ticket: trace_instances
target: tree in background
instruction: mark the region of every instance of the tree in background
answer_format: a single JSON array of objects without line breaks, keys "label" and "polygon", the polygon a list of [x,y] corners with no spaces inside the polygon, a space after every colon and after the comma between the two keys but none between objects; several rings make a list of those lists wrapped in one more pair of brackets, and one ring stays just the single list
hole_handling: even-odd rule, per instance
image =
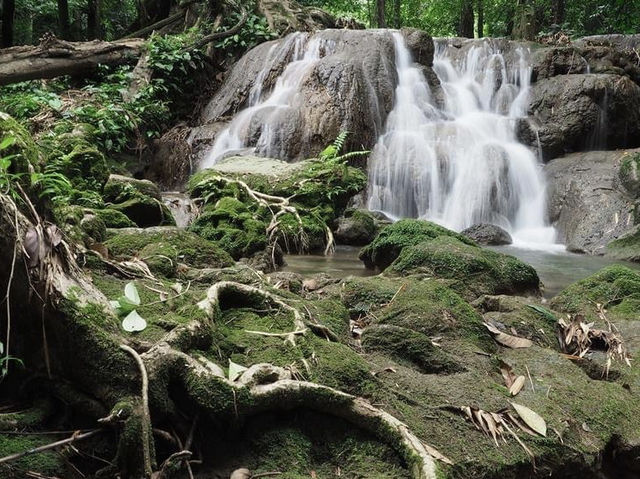
[{"label": "tree in background", "polygon": [[9,47],[13,45],[14,41],[14,28],[15,6],[15,0],[3,0],[2,5],[2,28],[1,35],[2,47]]},{"label": "tree in background", "polygon": [[470,38],[474,38],[474,21],[473,0],[462,0],[461,4],[459,25],[458,30],[458,36]]},{"label": "tree in background", "polygon": [[71,40],[70,26],[69,15],[69,9],[68,0],[57,0],[58,14],[59,36],[66,40]]},{"label": "tree in background", "polygon": [[94,39],[101,39],[101,23],[100,10],[101,4],[100,0],[88,0],[87,17],[87,37],[89,40]]},{"label": "tree in background", "polygon": [[376,4],[377,26],[380,28],[386,28],[387,25],[386,20],[386,4],[385,0],[376,0]]}]

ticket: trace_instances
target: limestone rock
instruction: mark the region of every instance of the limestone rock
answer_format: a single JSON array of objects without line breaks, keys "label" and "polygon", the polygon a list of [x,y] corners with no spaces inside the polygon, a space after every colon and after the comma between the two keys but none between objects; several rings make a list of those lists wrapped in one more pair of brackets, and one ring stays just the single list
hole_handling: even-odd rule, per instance
[{"label": "limestone rock", "polygon": [[461,234],[466,236],[480,244],[485,245],[505,245],[510,244],[513,242],[509,233],[502,228],[498,226],[490,224],[476,224],[462,231]]}]

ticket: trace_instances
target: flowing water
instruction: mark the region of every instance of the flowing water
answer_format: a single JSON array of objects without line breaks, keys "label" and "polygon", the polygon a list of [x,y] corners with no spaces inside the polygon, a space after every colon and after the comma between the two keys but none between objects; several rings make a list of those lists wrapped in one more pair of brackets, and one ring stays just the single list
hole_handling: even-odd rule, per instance
[{"label": "flowing water", "polygon": [[[297,33],[287,37],[281,44],[275,44],[270,50],[264,61],[264,66],[257,77],[249,94],[247,107],[236,115],[228,126],[217,137],[214,144],[199,168],[207,168],[226,156],[250,147],[255,147],[254,153],[260,156],[278,158],[282,157],[285,150],[279,131],[278,118],[284,118],[296,109],[296,103],[300,101],[299,88],[306,74],[330,47],[328,43],[317,37],[310,37],[305,33]],[[263,84],[272,67],[272,63],[279,53],[291,51],[291,60],[278,78],[271,92],[263,92]],[[251,132],[256,130],[254,122],[258,122],[259,138],[250,138]]]},{"label": "flowing water", "polygon": [[374,148],[369,169],[370,187],[368,209],[382,211],[395,218],[419,217],[431,220],[458,231],[477,223],[491,223],[501,226],[511,233],[515,243],[521,246],[552,248],[556,233],[545,221],[545,183],[536,154],[517,141],[515,129],[517,119],[526,116],[531,70],[526,49],[517,49],[517,61],[510,63],[493,43],[486,41],[472,47],[462,60],[453,54],[458,50],[448,45],[446,40],[436,42],[434,69],[442,86],[444,105],[438,105],[421,70],[414,63],[400,33],[394,33],[398,82],[394,107],[387,120],[386,129]]}]

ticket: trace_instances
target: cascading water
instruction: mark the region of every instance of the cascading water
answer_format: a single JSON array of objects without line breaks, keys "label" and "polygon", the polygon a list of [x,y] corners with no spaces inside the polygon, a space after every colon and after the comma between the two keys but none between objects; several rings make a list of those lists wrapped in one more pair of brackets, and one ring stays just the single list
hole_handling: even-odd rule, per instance
[{"label": "cascading water", "polygon": [[555,231],[545,223],[545,185],[535,154],[517,141],[515,131],[516,118],[525,117],[531,69],[526,60],[526,51],[519,48],[517,66],[510,68],[504,56],[488,42],[471,47],[463,60],[456,62],[449,46],[444,42],[437,41],[434,68],[442,87],[445,105],[438,107],[422,72],[413,62],[402,35],[396,32],[394,36],[398,80],[394,107],[387,120],[385,132],[374,147],[369,168],[369,209],[382,211],[394,217],[423,217],[458,231],[477,223],[491,223],[501,226],[511,233],[515,243],[523,246],[550,245],[555,241]]},{"label": "cascading water", "polygon": [[[283,145],[278,133],[278,120],[295,108],[300,86],[306,74],[320,58],[323,51],[330,46],[317,37],[310,38],[304,33],[298,33],[288,37],[284,43],[274,45],[265,59],[264,65],[249,94],[247,107],[235,116],[230,125],[218,135],[212,148],[199,167],[206,168],[211,166],[228,154],[247,148],[252,142],[257,155],[270,157],[283,157]],[[291,60],[278,78],[272,91],[263,96],[263,83],[271,68],[271,64],[277,53],[277,48],[285,51],[292,50]],[[260,122],[258,139],[251,139],[252,122]]]}]

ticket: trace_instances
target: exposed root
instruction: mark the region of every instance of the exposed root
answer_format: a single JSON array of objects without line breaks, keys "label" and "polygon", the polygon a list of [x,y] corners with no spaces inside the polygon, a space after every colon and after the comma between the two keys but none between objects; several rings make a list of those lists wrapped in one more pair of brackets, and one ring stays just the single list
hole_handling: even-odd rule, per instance
[{"label": "exposed root", "polygon": [[152,474],[151,455],[151,447],[149,443],[151,436],[151,420],[149,410],[148,387],[148,377],[146,369],[142,359],[138,353],[132,348],[126,345],[120,345],[121,349],[129,353],[135,360],[141,373],[142,385],[142,392],[141,392],[143,412],[142,429],[142,442],[144,462],[144,471],[145,477],[150,478]]}]

